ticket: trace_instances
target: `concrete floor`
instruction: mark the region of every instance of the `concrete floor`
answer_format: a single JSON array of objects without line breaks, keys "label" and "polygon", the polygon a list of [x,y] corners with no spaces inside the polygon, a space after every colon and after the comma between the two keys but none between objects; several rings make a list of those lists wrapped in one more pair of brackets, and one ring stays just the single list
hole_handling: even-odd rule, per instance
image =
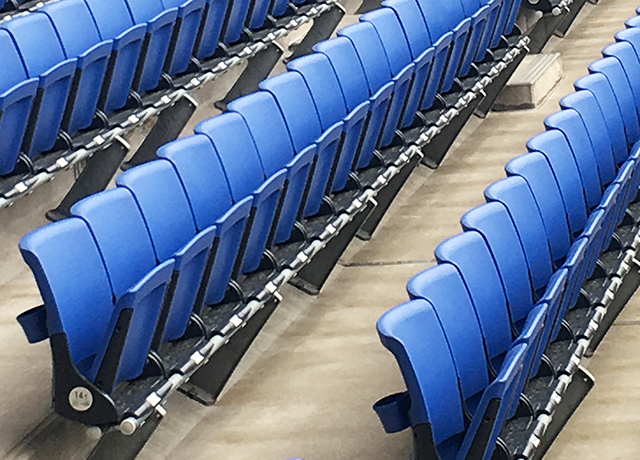
[{"label": "concrete floor", "polygon": [[[405,282],[414,274],[434,264],[433,250],[440,241],[460,231],[458,220],[466,210],[483,202],[482,192],[489,183],[504,176],[503,167],[508,160],[524,152],[526,139],[542,130],[542,120],[558,108],[558,99],[572,90],[572,81],[586,73],[587,65],[600,56],[600,52],[638,4],[631,0],[601,0],[598,6],[587,4],[570,33],[563,40],[553,39],[547,50],[561,52],[566,76],[537,110],[491,114],[484,120],[472,119],[441,168],[435,172],[423,167],[416,170],[371,242],[352,244],[319,296],[311,298],[288,286],[283,292],[284,300],[243,361],[215,407],[206,408],[176,393],[167,403],[168,415],[139,457],[143,460],[176,459],[247,459],[282,460],[291,458],[318,459],[407,459],[410,454],[410,433],[386,435],[370,407],[378,398],[405,388],[393,357],[379,344],[374,325],[382,313],[406,299]],[[23,234],[45,223],[44,212],[57,204],[72,182],[72,173],[66,173],[0,213],[0,389],[0,458],[25,459],[82,459],[95,443],[90,431],[54,415],[50,408],[50,355],[48,344],[28,345],[14,317],[40,302],[38,290],[16,247]],[[640,450],[640,357],[640,300],[636,297],[631,301],[588,366],[598,383],[546,456],[550,459],[636,459]],[[219,99],[235,76],[230,74],[196,96],[201,104],[194,123],[214,114],[210,102]],[[135,145],[142,131],[131,138]]]}]

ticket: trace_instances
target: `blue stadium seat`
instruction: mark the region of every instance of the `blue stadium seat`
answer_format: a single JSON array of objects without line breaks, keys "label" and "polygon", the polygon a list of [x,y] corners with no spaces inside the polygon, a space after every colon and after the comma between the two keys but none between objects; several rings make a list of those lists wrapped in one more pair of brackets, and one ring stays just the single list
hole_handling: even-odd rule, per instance
[{"label": "blue stadium seat", "polygon": [[230,10],[227,14],[221,35],[222,37],[222,42],[228,45],[238,42],[241,38],[243,30],[249,10],[250,4],[250,0],[231,1],[228,7]]},{"label": "blue stadium seat", "polygon": [[[412,125],[416,116],[417,104],[422,93],[414,94],[414,90],[422,90],[426,81],[416,82],[421,76],[416,75],[417,66],[413,61],[410,50],[400,23],[394,11],[389,8],[382,8],[365,14],[360,17],[361,22],[368,22],[372,24],[381,41],[394,78],[395,95],[390,111],[395,110],[395,105],[400,104],[400,115],[395,126],[387,125],[386,130],[381,140],[381,145],[387,145],[391,143],[396,129],[406,128]],[[409,103],[413,101],[417,102],[410,108]],[[409,110],[413,110],[413,113],[405,113]]]},{"label": "blue stadium seat", "polygon": [[577,90],[585,90],[589,91],[594,95],[600,110],[604,118],[617,166],[625,162],[629,152],[625,135],[624,127],[624,123],[611,87],[608,82],[605,76],[601,74],[591,74],[576,81],[574,85]]},{"label": "blue stadium seat", "polygon": [[[287,167],[287,177],[286,194],[282,203],[277,227],[273,236],[273,243],[285,243],[290,239],[297,220],[302,218],[306,204],[306,193],[311,181],[311,173],[316,157],[316,147],[312,145],[296,155],[287,128],[285,121],[271,93],[263,91],[259,91],[233,101],[228,105],[228,110],[240,114],[243,118],[248,127],[266,174],[271,177],[284,167]],[[264,119],[269,119],[270,123],[265,123]]]},{"label": "blue stadium seat", "polygon": [[530,152],[540,152],[545,156],[553,173],[565,205],[564,209],[568,218],[570,230],[573,238],[577,237],[583,230],[587,219],[587,210],[582,183],[578,168],[565,137],[558,130],[550,130],[532,137],[527,143],[527,147]]},{"label": "blue stadium seat", "polygon": [[[247,228],[248,238],[242,257],[234,271],[236,276],[242,273],[249,273],[258,269],[273,226],[276,225],[275,219],[287,172],[283,169],[276,172],[273,176],[266,178],[262,164],[249,130],[241,115],[234,113],[225,113],[200,123],[195,128],[196,134],[205,134],[212,142],[226,175],[234,202],[238,202],[248,196],[252,196],[253,200],[251,217]],[[243,152],[242,158],[237,154]]]},{"label": "blue stadium seat", "polygon": [[640,84],[634,76],[640,72],[640,62],[635,52],[633,47],[630,43],[623,40],[627,33],[633,34],[640,34],[640,30],[625,30],[616,34],[616,38],[619,42],[608,46],[603,49],[603,56],[616,58],[622,67],[633,94],[633,99],[637,113],[640,111]]},{"label": "blue stadium seat", "polygon": [[[483,338],[479,323],[468,292],[459,273],[453,265],[447,263],[443,263],[417,274],[408,281],[407,290],[411,299],[425,299],[432,305],[449,344],[461,386],[461,391],[465,407],[470,413],[474,414],[483,392],[488,385],[490,380],[483,342]],[[454,339],[458,334],[460,338]]]},{"label": "blue stadium seat", "polygon": [[418,110],[423,107],[423,99],[427,82],[431,74],[435,50],[432,46],[426,25],[422,19],[421,13],[416,2],[411,0],[386,0],[383,5],[393,10],[397,16],[408,44],[415,67],[413,79],[409,98],[406,104],[401,126],[408,127],[413,123]]},{"label": "blue stadium seat", "polygon": [[314,51],[327,55],[335,71],[341,86],[349,112],[353,110],[365,101],[369,100],[369,113],[364,130],[365,134],[362,140],[356,169],[360,170],[370,167],[385,118],[394,90],[393,84],[390,80],[374,93],[370,93],[365,73],[355,48],[351,41],[345,37],[339,37],[321,42],[314,46]]},{"label": "blue stadium seat", "polygon": [[616,163],[605,121],[594,95],[588,91],[577,91],[561,99],[560,104],[563,109],[567,110],[571,109],[578,113],[591,142],[598,166],[598,171],[603,189],[611,183],[615,179],[616,173]]},{"label": "blue stadium seat", "polygon": [[0,47],[3,65],[0,71],[0,146],[0,175],[4,175],[12,172],[17,162],[23,138],[25,134],[32,105],[38,86],[38,78],[29,78],[18,51],[15,47],[12,39],[8,32],[0,29]]},{"label": "blue stadium seat", "polygon": [[585,195],[586,200],[589,210],[592,210],[599,205],[602,196],[603,186],[599,173],[599,167],[597,161],[597,157],[594,151],[587,132],[581,120],[579,113],[573,109],[567,109],[554,113],[545,119],[545,127],[549,130],[557,130],[562,133],[571,149],[571,152],[577,164]]},{"label": "blue stadium seat", "polygon": [[205,135],[196,135],[177,140],[162,147],[158,152],[159,157],[168,159],[174,165],[186,193],[199,233],[215,226],[216,233],[203,278],[210,279],[200,295],[204,305],[214,305],[223,301],[239,252],[246,226],[252,206],[253,197],[246,197],[234,205],[224,170],[210,140]]},{"label": "blue stadium seat", "polygon": [[326,56],[320,53],[313,53],[291,61],[287,66],[290,71],[298,72],[303,78],[311,94],[320,118],[322,129],[327,130],[337,123],[343,122],[343,132],[332,177],[329,178],[328,188],[329,192],[339,192],[347,187],[350,173],[354,165],[370,103],[365,101],[348,113],[345,101],[341,94],[341,88],[330,62]]},{"label": "blue stadium seat", "polygon": [[[414,300],[397,307],[385,314],[378,322],[378,331],[382,342],[395,356],[403,374],[408,391],[409,403],[405,394],[393,395],[378,402],[374,407],[388,432],[400,431],[410,425],[417,439],[418,457],[429,455],[441,458],[465,458],[473,448],[473,455],[488,460],[493,452],[500,429],[509,409],[523,365],[526,345],[519,345],[511,350],[499,375],[485,390],[469,427],[465,429],[464,412],[458,388],[458,380],[454,361],[449,351],[447,340],[432,305],[424,300]],[[488,417],[489,428],[479,435],[478,431],[483,415],[488,412],[491,399],[499,407],[492,407],[492,416]]]},{"label": "blue stadium seat", "polygon": [[287,126],[294,148],[297,153],[301,152],[311,145],[316,144],[317,161],[309,190],[304,213],[305,217],[315,215],[320,211],[324,196],[328,193],[329,181],[331,177],[338,148],[343,130],[343,121],[336,123],[323,132],[320,120],[307,85],[301,75],[296,72],[288,72],[262,81],[259,86],[261,90],[271,93],[277,102]]},{"label": "blue stadium seat", "polygon": [[[211,227],[197,234],[193,215],[178,175],[169,161],[161,159],[134,168],[117,178],[118,187],[127,190],[138,208],[138,212],[151,239],[155,259],[162,262],[171,258],[175,260],[174,273],[171,295],[171,302],[167,305],[165,315],[161,318],[166,322],[158,332],[155,346],[158,348],[166,342],[178,339],[185,334],[192,311],[200,309],[201,305],[195,306],[196,296],[202,282],[206,262],[215,234],[215,227]],[[124,236],[129,234],[120,230]]]},{"label": "blue stadium seat", "polygon": [[201,28],[201,33],[196,44],[195,56],[202,61],[212,57],[216,52],[222,31],[226,14],[229,4],[229,0],[210,0],[205,6]]},{"label": "blue stadium seat", "polygon": [[113,49],[99,101],[98,107],[108,115],[126,105],[131,91],[136,71],[140,60],[145,60],[141,53],[147,30],[147,24],[134,24],[127,5],[124,0],[115,0],[111,2],[105,2],[101,0],[84,0],[88,7],[96,24],[102,40],[113,40]]},{"label": "blue stadium seat", "polygon": [[87,128],[92,124],[106,73],[113,46],[113,40],[102,40],[90,12],[83,0],[67,0],[67,1],[48,4],[39,10],[48,16],[55,29],[63,48],[66,58],[77,58],[78,65],[62,123],[61,128],[70,135],[74,135],[80,130]]},{"label": "blue stadium seat", "polygon": [[485,196],[488,201],[498,201],[504,205],[510,216],[522,245],[529,270],[533,286],[538,296],[542,295],[553,272],[552,260],[542,219],[537,207],[534,196],[524,179],[518,176],[514,176],[491,184],[485,191]]},{"label": "blue stadium seat", "polygon": [[145,51],[144,62],[139,63],[133,83],[133,89],[142,94],[156,89],[160,83],[160,79],[169,50],[175,24],[178,17],[178,8],[165,9],[161,0],[126,0],[133,20],[135,24],[147,23],[147,29],[143,51]]},{"label": "blue stadium seat", "polygon": [[9,32],[17,46],[21,57],[30,78],[39,78],[39,85],[37,97],[33,105],[26,135],[23,144],[23,151],[31,157],[52,149],[55,145],[64,113],[64,107],[70,92],[71,84],[77,65],[77,59],[67,59],[53,27],[47,16],[39,14],[33,15],[28,14],[2,23],[0,28]]},{"label": "blue stadium seat", "polygon": [[[44,300],[47,313],[47,331],[50,338],[61,337],[68,346],[68,357],[61,354],[55,357],[62,361],[68,358],[81,375],[108,394],[122,382],[139,377],[143,371],[166,289],[173,269],[173,260],[166,261],[131,287],[115,300],[101,254],[89,229],[83,220],[73,217],[36,230],[23,238],[20,247],[23,257],[33,272]],[[89,314],[76,314],[81,310]]]},{"label": "blue stadium seat", "polygon": [[169,51],[164,66],[164,71],[170,75],[177,75],[186,72],[189,66],[201,25],[203,14],[207,0],[161,0],[165,10],[176,8],[178,9],[178,14]]},{"label": "blue stadium seat", "polygon": [[533,153],[523,155],[512,160],[505,167],[506,171],[509,176],[517,175],[523,177],[531,189],[542,218],[549,243],[552,256],[557,268],[562,265],[571,245],[568,222],[561,194],[548,163],[542,153]]},{"label": "blue stadium seat", "polygon": [[614,58],[605,58],[593,62],[589,66],[589,71],[593,73],[599,73],[604,75],[609,83],[614,95],[621,114],[628,144],[632,145],[636,143],[640,137],[640,131],[638,117],[633,93],[620,62]]},{"label": "blue stadium seat", "polygon": [[[376,30],[370,22],[361,22],[344,28],[338,32],[338,36],[345,37],[351,41],[363,66],[371,95],[375,95],[379,91],[389,82],[393,82],[393,95],[383,125],[383,129],[377,143],[379,148],[385,147],[391,144],[404,106],[410,80],[412,76],[414,67],[412,63],[400,69],[398,65],[394,65],[393,70],[390,66],[382,43]],[[367,16],[363,15],[362,20]]]}]

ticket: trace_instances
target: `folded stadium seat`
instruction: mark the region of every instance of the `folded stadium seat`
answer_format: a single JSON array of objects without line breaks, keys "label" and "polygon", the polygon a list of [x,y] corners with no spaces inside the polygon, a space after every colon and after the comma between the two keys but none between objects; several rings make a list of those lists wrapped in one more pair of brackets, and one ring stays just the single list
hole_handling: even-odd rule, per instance
[{"label": "folded stadium seat", "polygon": [[[231,191],[233,201],[238,202],[248,196],[253,197],[252,208],[246,230],[246,239],[232,275],[235,280],[242,274],[254,272],[260,269],[271,273],[277,269],[277,263],[271,255],[264,253],[269,237],[277,223],[277,214],[286,178],[287,172],[284,167],[270,177],[266,177],[259,155],[247,126],[242,116],[236,113],[225,113],[202,122],[195,127],[195,134],[204,134],[210,139],[219,158]],[[237,152],[243,152],[240,157]]]},{"label": "folded stadium seat", "polygon": [[409,98],[406,104],[401,126],[408,127],[415,124],[424,126],[427,122],[419,118],[418,110],[423,106],[422,102],[427,82],[432,70],[435,48],[431,46],[429,34],[416,2],[411,0],[385,0],[382,5],[393,10],[399,20],[415,66],[413,79]]},{"label": "folded stadium seat", "polygon": [[574,84],[576,90],[585,90],[591,92],[595,97],[599,109],[603,116],[613,151],[615,160],[618,167],[627,160],[629,151],[624,129],[624,123],[616,101],[615,96],[605,76],[601,74],[592,74],[576,80]]},{"label": "folded stadium seat", "polygon": [[364,102],[348,113],[347,108],[338,79],[326,55],[319,53],[313,53],[291,61],[287,66],[290,71],[299,73],[303,78],[311,94],[321,122],[322,129],[326,130],[338,122],[343,121],[343,131],[334,168],[327,187],[327,193],[335,193],[347,190],[352,193],[343,193],[341,201],[345,203],[342,208],[349,206],[361,188],[357,176],[350,173],[356,160],[359,146],[369,107],[369,100]]},{"label": "folded stadium seat", "polygon": [[[556,386],[551,384],[556,380],[555,372],[548,367],[534,375],[530,375],[539,351],[545,348],[538,345],[543,336],[542,327],[554,318],[547,318],[548,305],[540,303],[528,313],[520,335],[511,327],[510,313],[500,277],[489,249],[483,237],[477,231],[467,231],[443,242],[436,249],[435,254],[439,263],[450,263],[456,267],[468,291],[479,322],[492,377],[497,374],[510,347],[517,341],[521,341],[522,337],[529,337],[527,344],[531,347],[526,360],[526,373],[521,390],[530,405],[531,415],[552,411],[553,407],[547,403],[556,390]],[[408,284],[409,294],[415,297],[420,297],[420,275],[416,275]]]},{"label": "folded stadium seat", "polygon": [[[450,458],[463,459],[470,455],[474,458],[490,459],[494,450],[499,431],[510,407],[514,391],[522,370],[527,345],[521,344],[510,350],[500,373],[484,391],[475,413],[467,429],[461,397],[458,388],[458,378],[454,361],[445,335],[432,305],[427,301],[420,299],[403,304],[386,313],[378,322],[377,328],[383,345],[393,353],[404,376],[407,392],[393,395],[378,401],[374,407],[380,418],[386,431],[392,433],[411,427],[414,435],[414,455],[418,458]],[[484,415],[487,421],[487,429],[479,433],[480,422]]]},{"label": "folded stadium seat", "polygon": [[107,2],[100,0],[84,0],[88,7],[99,31],[101,40],[113,40],[113,49],[108,66],[99,101],[98,108],[108,115],[115,111],[124,107],[128,102],[136,70],[140,61],[144,62],[145,56],[141,53],[147,30],[147,24],[134,24],[127,5],[124,0],[115,0]]},{"label": "folded stadium seat", "polygon": [[247,18],[246,27],[253,32],[258,31],[264,28],[266,23],[267,26],[273,25],[271,21],[267,21],[267,17],[271,4],[271,0],[251,0]]},{"label": "folded stadium seat", "polygon": [[[87,423],[98,418],[116,424],[121,416],[115,403],[127,390],[127,386],[116,388],[122,383],[140,377],[144,369],[164,296],[173,268],[173,259],[161,264],[116,299],[99,250],[89,228],[81,218],[72,217],[36,230],[25,236],[20,243],[21,254],[33,272],[44,300],[46,313],[46,326],[43,336],[30,338],[39,341],[49,337],[53,356],[53,400],[56,411],[66,417]],[[89,407],[72,402],[71,391],[82,386],[82,391],[89,392],[93,402]],[[151,376],[151,383],[160,376]],[[88,313],[79,315],[78,310]]]},{"label": "folded stadium seat", "polygon": [[[570,248],[569,237],[570,237],[565,206],[559,187],[549,166],[548,160],[540,152],[534,152],[519,157],[509,162],[506,167],[507,173],[511,176],[518,175],[524,178],[531,189],[542,218],[553,257],[557,267],[561,266],[565,261]],[[590,254],[586,256],[588,267],[583,279],[591,277],[596,266],[596,262],[610,236],[607,227],[620,191],[620,185],[614,183],[606,192],[599,208],[604,212],[599,222],[596,216],[588,221],[585,228],[598,233],[588,238],[595,240],[591,242]],[[600,303],[609,285],[609,277],[605,274],[595,274],[594,278],[589,281],[584,287],[582,306],[586,308],[596,308]],[[586,333],[585,331],[573,331],[577,334]]]},{"label": "folded stadium seat", "polygon": [[250,0],[230,1],[221,34],[221,41],[224,45],[229,46],[241,40],[244,26],[248,15],[250,4]]},{"label": "folded stadium seat", "polygon": [[[549,250],[543,222],[540,215],[533,195],[527,183],[522,177],[513,176],[490,185],[485,191],[486,201],[494,201],[502,203],[505,207],[515,228],[523,249],[533,287],[538,293],[542,292],[546,289],[553,272]],[[572,330],[565,329],[562,340],[558,340],[558,336],[566,310],[574,305],[569,303],[571,299],[576,300],[573,289],[579,290],[585,279],[581,279],[586,247],[582,244],[572,246],[562,268],[567,270],[567,288],[564,293],[555,318],[551,318],[550,327],[548,334],[552,342],[547,349],[547,353],[552,362],[561,364],[564,369],[570,362],[570,357],[577,351],[583,354],[587,344],[577,342],[580,337],[574,337]],[[590,323],[586,323],[580,330],[584,330]]]},{"label": "folded stadium seat", "polygon": [[640,137],[640,129],[635,101],[632,90],[620,62],[614,58],[604,58],[593,62],[589,66],[590,73],[599,73],[605,76],[613,93],[621,114],[628,145],[631,146],[637,142]]},{"label": "folded stadium seat", "polygon": [[178,9],[178,15],[171,40],[171,42],[164,66],[164,71],[170,75],[175,76],[186,72],[189,67],[198,35],[200,31],[204,9],[208,0],[161,0],[165,10],[176,8]]},{"label": "folded stadium seat", "polygon": [[459,71],[460,77],[465,77],[470,74],[483,36],[485,25],[488,19],[491,8],[488,6],[484,6],[476,1],[468,0],[458,0],[466,17],[470,18],[471,22],[468,42],[461,60]]},{"label": "folded stadium seat", "polygon": [[[394,60],[394,69],[390,68],[383,45],[373,25],[365,20],[367,15],[363,15],[360,23],[343,28],[338,32],[338,36],[345,37],[351,41],[363,66],[371,95],[375,94],[389,82],[393,82],[393,95],[388,108],[382,131],[377,142],[377,148],[383,148],[389,146],[394,140],[395,132],[404,108],[410,83],[414,70],[414,65],[410,62],[402,68],[398,68],[401,63]],[[392,157],[391,162],[396,160]],[[397,157],[397,152],[393,153]]]},{"label": "folded stadium seat", "polygon": [[[338,148],[343,130],[342,120],[323,131],[319,117],[309,90],[300,74],[296,72],[287,72],[263,81],[259,85],[260,89],[271,93],[275,99],[280,109],[296,152],[301,152],[311,145],[315,144],[317,159],[308,193],[303,217],[313,216],[321,212],[332,173]],[[334,213],[332,208],[329,214]]]},{"label": "folded stadium seat", "polygon": [[[206,257],[213,240],[213,231],[203,232],[183,247],[172,241],[177,247],[176,251],[167,250],[167,241],[173,234],[160,235],[156,224],[139,196],[135,196],[126,188],[118,187],[86,198],[72,207],[72,214],[83,219],[91,230],[103,258],[115,297],[119,297],[136,281],[155,269],[158,261],[174,260],[173,272],[151,346],[152,350],[159,351],[164,343],[181,338],[186,332],[194,305],[196,293],[201,279]],[[163,219],[164,226],[180,227],[180,208],[176,206],[172,210],[172,219]],[[157,199],[166,199],[162,203],[176,204],[176,197],[167,194]],[[162,185],[167,191],[172,184],[168,181]],[[170,370],[172,366],[170,362],[164,362],[165,369]],[[187,205],[188,217],[193,220]],[[182,194],[182,189],[178,181],[178,188]]]},{"label": "folded stadium seat", "polygon": [[432,41],[436,41],[435,37],[442,37],[451,36],[451,41],[450,50],[438,91],[445,94],[451,91],[454,83],[454,79],[458,76],[458,72],[463,54],[468,41],[468,37],[472,20],[468,17],[466,17],[460,4],[456,1],[446,0],[440,1],[419,1],[417,2],[422,12],[428,28]]},{"label": "folded stadium seat", "polygon": [[46,5],[35,14],[43,13],[48,16],[55,29],[67,58],[76,58],[78,63],[71,90],[61,127],[63,131],[72,136],[79,131],[90,127],[93,123],[109,60],[114,46],[112,40],[102,40],[88,8],[83,0],[67,0]]},{"label": "folded stadium seat", "polygon": [[635,77],[640,71],[640,62],[635,52],[633,47],[630,43],[623,40],[626,35],[636,35],[638,40],[640,40],[640,30],[635,30],[632,29],[619,32],[616,36],[617,43],[608,46],[603,49],[603,56],[617,59],[622,67],[633,94],[636,110],[640,112],[640,84]]},{"label": "folded stadium seat", "polygon": [[[296,154],[283,117],[271,92],[259,91],[232,101],[228,106],[228,110],[240,114],[247,124],[265,172],[267,176],[272,176],[285,167],[287,168],[286,191],[279,213],[277,228],[267,244],[268,249],[275,253],[278,260],[288,260],[287,255],[280,254],[282,249],[274,246],[288,243],[293,253],[288,255],[295,257],[306,242],[307,236],[304,228],[298,221],[303,219],[306,197],[311,181],[311,175],[316,159],[316,149],[315,144]],[[265,118],[270,123],[264,123]]]},{"label": "folded stadium seat", "polygon": [[[252,207],[253,197],[249,196],[239,201],[234,205],[224,169],[210,140],[205,135],[196,135],[180,139],[165,145],[158,150],[158,157],[169,159],[177,172],[186,193],[195,221],[199,233],[215,225],[216,232],[203,277],[204,283],[200,287],[196,301],[196,306],[219,306],[227,310],[228,304],[236,305],[243,295],[236,282],[231,280],[232,272],[241,249],[246,226]],[[202,317],[206,324],[214,323],[217,327],[217,308],[207,308],[202,313]],[[229,288],[229,297],[225,298]]]},{"label": "folded stadium seat", "polygon": [[142,95],[158,88],[163,70],[165,61],[167,60],[173,32],[179,13],[178,8],[165,9],[161,0],[125,0],[135,24],[147,24],[147,30],[142,52],[145,62],[139,62],[132,88]]},{"label": "folded stadium seat", "polygon": [[3,65],[0,71],[0,146],[0,176],[11,173],[14,169],[19,156],[21,144],[26,131],[32,105],[40,81],[36,78],[29,78],[19,53],[9,33],[0,29],[0,53]]},{"label": "folded stadium seat", "polygon": [[229,8],[229,0],[211,0],[206,3],[203,15],[200,33],[196,40],[194,56],[201,61],[205,61],[213,56],[218,48],[219,43],[226,15]]},{"label": "folded stadium seat", "polygon": [[69,95],[71,84],[77,65],[77,59],[67,59],[62,48],[55,30],[46,15],[40,14],[30,14],[2,22],[0,28],[7,31],[11,36],[16,44],[27,71],[28,76],[32,78],[39,78],[39,85],[37,94],[33,104],[25,137],[22,146],[23,152],[32,158],[41,153],[53,149],[55,145]]},{"label": "folded stadium seat", "polygon": [[495,31],[502,4],[501,0],[462,0],[464,9],[467,16],[474,14],[474,12],[480,12],[482,9],[487,8],[487,14],[483,29],[477,44],[476,54],[473,57],[473,62],[480,63],[484,61]]},{"label": "folded stadium seat", "polygon": [[[475,230],[483,236],[490,250],[503,283],[515,330],[520,332],[530,312],[538,300],[547,304],[549,318],[556,318],[561,304],[561,295],[567,282],[567,270],[558,270],[547,282],[547,288],[542,295],[537,295],[532,284],[530,267],[515,226],[505,206],[498,202],[492,202],[473,209],[465,214],[461,220],[464,230]],[[565,372],[570,374],[576,369],[571,360],[572,352],[551,363],[554,376]],[[553,323],[549,321],[545,324],[543,347],[539,349],[539,359],[534,360],[532,375],[537,375],[542,355],[553,329]],[[549,399],[541,398],[535,403],[542,406],[534,406],[536,414],[544,411]]]},{"label": "folded stadium seat", "polygon": [[377,154],[376,147],[394,90],[393,82],[389,81],[374,93],[370,92],[365,73],[353,43],[347,37],[338,37],[318,43],[314,47],[314,51],[326,55],[329,59],[338,78],[349,112],[353,111],[364,102],[369,100],[369,113],[365,123],[364,132],[355,168],[359,171],[369,169],[368,179],[360,176],[367,185],[373,183],[380,173],[385,162],[383,158]]},{"label": "folded stadium seat", "polygon": [[605,120],[599,108],[598,103],[594,95],[588,91],[578,91],[568,95],[561,99],[560,104],[564,111],[573,110],[578,114],[586,132],[596,158],[600,180],[603,190],[616,179],[617,167]]},{"label": "folded stadium seat", "polygon": [[[400,90],[400,81],[395,81],[396,92],[394,98],[405,99],[401,110],[400,117],[396,128],[400,130],[414,125],[420,100],[424,91],[431,63],[431,57],[425,62],[413,62],[412,56],[400,22],[392,9],[384,7],[361,16],[361,21],[369,22],[373,25],[383,44],[387,59],[391,67],[392,74],[398,77],[404,73],[411,72],[411,78],[405,82],[408,88]],[[420,123],[416,129],[396,132],[405,145],[415,142],[421,133],[424,124]],[[410,66],[414,67],[412,71],[408,70]]]},{"label": "folded stadium seat", "polygon": [[[472,417],[476,414],[478,404],[488,380],[488,366],[484,341],[472,301],[460,273],[454,265],[444,262],[415,276],[408,282],[408,289],[413,297],[426,300],[432,304],[448,341],[460,382],[464,410]],[[543,328],[546,324],[547,305],[543,302],[531,312],[531,320],[526,328],[530,335],[517,337],[506,351],[521,344],[526,345],[521,376],[513,384],[513,399],[500,409],[502,414],[498,420],[502,420],[494,429],[494,440],[502,430],[509,435],[500,442],[503,453],[498,458],[509,458],[517,456],[516,452],[524,452],[533,430],[528,428],[539,414],[526,407],[530,403],[525,399],[518,411],[522,390],[528,379],[530,372],[535,372],[535,361],[541,358],[536,353],[544,347],[539,346],[543,336]],[[514,416],[503,430],[501,425],[508,416]],[[542,395],[548,398],[552,392],[547,392]],[[498,369],[510,363],[506,360]],[[555,289],[560,290],[563,284],[558,284]],[[514,442],[515,438],[520,438],[518,442]]]}]

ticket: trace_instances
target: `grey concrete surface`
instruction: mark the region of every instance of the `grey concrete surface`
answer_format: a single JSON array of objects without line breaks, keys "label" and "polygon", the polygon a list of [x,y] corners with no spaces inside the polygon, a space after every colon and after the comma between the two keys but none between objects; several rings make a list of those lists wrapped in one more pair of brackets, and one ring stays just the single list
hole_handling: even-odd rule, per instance
[{"label": "grey concrete surface", "polygon": [[[412,176],[371,242],[352,244],[318,297],[309,297],[288,286],[283,292],[284,300],[235,373],[216,406],[206,408],[176,393],[167,403],[168,414],[139,457],[143,460],[166,459],[248,459],[283,460],[298,457],[308,460],[343,459],[409,459],[411,434],[385,435],[370,406],[379,398],[405,388],[393,357],[379,344],[374,325],[381,314],[406,298],[405,283],[414,274],[434,264],[433,249],[443,239],[459,231],[459,218],[466,210],[483,202],[482,192],[489,183],[504,176],[503,167],[508,160],[524,152],[526,139],[543,129],[542,120],[557,109],[558,99],[572,90],[572,82],[581,75],[634,11],[636,3],[630,0],[601,0],[598,6],[588,4],[565,39],[553,39],[546,51],[561,52],[566,75],[540,107],[530,111],[491,114],[484,120],[472,119],[440,169],[435,172],[421,166]],[[72,182],[72,173],[65,173],[0,214],[0,458],[23,459],[82,459],[95,442],[83,427],[61,419],[50,411],[50,355],[47,343],[28,345],[14,318],[24,310],[40,303],[37,288],[16,247],[23,234],[45,223],[43,214],[60,200]],[[634,297],[589,364],[598,383],[549,452],[548,459],[634,459],[638,457],[640,404],[639,352],[640,301]],[[193,124],[215,113],[211,102],[221,98],[234,81],[231,75],[215,82],[196,96],[201,103]],[[140,142],[144,129],[130,140]]]}]

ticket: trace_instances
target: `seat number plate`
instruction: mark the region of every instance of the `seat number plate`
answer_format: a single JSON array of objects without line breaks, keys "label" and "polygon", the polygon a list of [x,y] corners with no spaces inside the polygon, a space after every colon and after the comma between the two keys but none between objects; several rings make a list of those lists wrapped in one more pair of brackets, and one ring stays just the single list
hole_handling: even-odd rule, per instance
[{"label": "seat number plate", "polygon": [[74,387],[69,394],[69,403],[73,409],[79,412],[84,412],[90,409],[93,404],[93,397],[91,393],[87,388],[83,387]]}]

